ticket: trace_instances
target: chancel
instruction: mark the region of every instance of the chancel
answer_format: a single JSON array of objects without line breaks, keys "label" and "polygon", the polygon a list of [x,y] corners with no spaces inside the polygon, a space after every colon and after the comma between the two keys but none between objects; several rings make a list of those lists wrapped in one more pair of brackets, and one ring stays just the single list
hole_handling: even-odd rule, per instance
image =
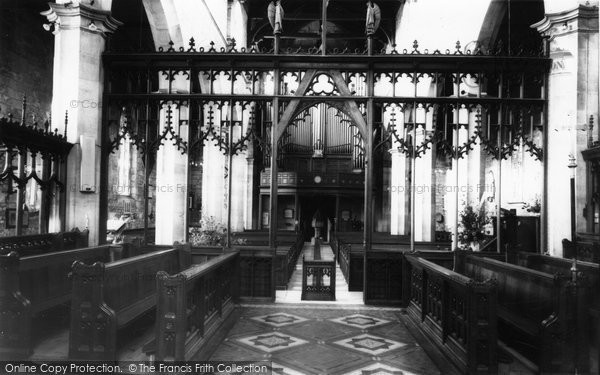
[{"label": "chancel", "polygon": [[11,0],[1,6],[0,36],[0,358],[16,372],[23,366],[100,363],[135,373],[159,364],[194,369],[211,365],[262,372],[262,363],[274,374],[598,374],[600,355],[600,242],[599,11],[598,0],[85,0]]}]

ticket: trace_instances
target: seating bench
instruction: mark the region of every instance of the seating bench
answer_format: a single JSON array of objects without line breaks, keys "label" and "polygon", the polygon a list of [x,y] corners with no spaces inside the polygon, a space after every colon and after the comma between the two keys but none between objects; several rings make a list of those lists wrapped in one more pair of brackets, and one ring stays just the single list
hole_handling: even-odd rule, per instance
[{"label": "seating bench", "polygon": [[69,343],[69,359],[86,360],[115,360],[117,351],[117,330],[124,327],[155,307],[157,298],[156,289],[156,274],[160,271],[176,273],[189,267],[191,263],[191,249],[189,245],[180,245],[176,244],[174,248],[141,255],[106,264],[98,261],[88,266],[79,260],[72,265],[73,281],[73,294],[71,306],[71,317]]},{"label": "seating bench", "polygon": [[8,358],[17,358],[26,356],[31,352],[32,346],[31,328],[32,318],[50,309],[70,302],[72,294],[72,283],[69,277],[72,263],[77,260],[88,262],[110,262],[116,255],[122,253],[121,246],[107,245],[22,257],[15,252],[0,256],[0,314],[9,318],[0,320],[0,330],[8,333],[0,340],[0,352]]},{"label": "seating bench", "polygon": [[458,256],[456,270],[466,276],[478,281],[493,279],[497,282],[498,298],[498,311],[500,339],[507,343],[511,343],[520,353],[537,365],[541,373],[568,373],[577,370],[584,374],[589,367],[589,350],[584,350],[587,346],[586,337],[588,310],[587,291],[583,284],[559,275],[554,275],[491,259],[473,256],[465,253]]}]

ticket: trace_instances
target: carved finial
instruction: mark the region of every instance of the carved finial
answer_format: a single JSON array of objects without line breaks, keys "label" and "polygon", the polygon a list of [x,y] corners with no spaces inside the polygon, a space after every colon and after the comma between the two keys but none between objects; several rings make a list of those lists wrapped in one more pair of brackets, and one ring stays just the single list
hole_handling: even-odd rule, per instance
[{"label": "carved finial", "polygon": [[419,44],[417,40],[415,39],[413,43],[413,51],[414,53],[418,53],[419,52],[418,50]]},{"label": "carved finial", "polygon": [[378,5],[371,1],[367,1],[366,25],[366,34],[369,36],[374,34],[378,29],[380,24],[381,18],[381,11]]},{"label": "carved finial", "polygon": [[68,121],[68,110],[66,110],[65,113],[64,131],[64,136],[66,139],[67,135]]},{"label": "carved finial", "polygon": [[172,47],[174,46],[174,42],[171,40],[167,43],[169,44],[169,48],[168,48],[167,52],[173,52],[176,50]]},{"label": "carved finial", "polygon": [[189,44],[189,47],[188,52],[191,51],[196,51],[195,46],[195,39],[192,37],[191,37],[188,44]]},{"label": "carved finial", "polygon": [[461,44],[460,41],[457,41],[456,44],[455,49],[456,47],[456,52],[460,53],[461,51],[460,52],[461,48]]},{"label": "carved finial", "polygon": [[273,29],[273,34],[281,34],[283,27],[284,11],[280,0],[275,0],[270,2],[267,12],[269,21]]},{"label": "carved finial", "polygon": [[23,95],[22,104],[22,114],[21,125],[25,125],[26,112],[27,104],[27,100],[26,95]]}]

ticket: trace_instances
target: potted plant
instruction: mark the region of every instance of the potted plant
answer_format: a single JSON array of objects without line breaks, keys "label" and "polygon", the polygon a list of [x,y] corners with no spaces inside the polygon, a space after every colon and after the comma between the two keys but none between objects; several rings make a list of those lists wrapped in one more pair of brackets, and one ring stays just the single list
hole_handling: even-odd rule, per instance
[{"label": "potted plant", "polygon": [[200,223],[200,227],[194,227],[190,228],[190,243],[194,246],[223,246],[227,232],[227,228],[221,223],[217,221],[215,217],[212,216],[208,217],[203,217]]},{"label": "potted plant", "polygon": [[462,245],[461,248],[466,249],[470,249],[474,251],[479,251],[480,242],[485,238],[485,227],[489,222],[489,218],[487,217],[483,208],[476,210],[468,204],[459,215],[459,221],[458,242]]}]

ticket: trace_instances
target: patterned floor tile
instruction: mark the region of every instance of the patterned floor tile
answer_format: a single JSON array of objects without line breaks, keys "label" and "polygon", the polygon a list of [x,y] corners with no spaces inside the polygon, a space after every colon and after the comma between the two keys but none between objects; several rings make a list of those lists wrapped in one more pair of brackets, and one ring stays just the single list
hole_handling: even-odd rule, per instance
[{"label": "patterned floor tile", "polygon": [[361,333],[360,331],[352,327],[334,324],[328,321],[312,321],[312,320],[301,324],[285,327],[283,330],[288,333],[309,339],[313,339],[319,341],[325,341],[344,336]]},{"label": "patterned floor tile", "polygon": [[281,327],[289,325],[303,322],[307,321],[307,319],[299,316],[280,312],[274,313],[253,317],[251,318],[252,320],[267,324],[276,327]]},{"label": "patterned floor tile", "polygon": [[329,374],[342,372],[348,369],[359,367],[367,364],[370,359],[358,353],[348,351],[341,348],[333,347],[329,345],[311,344],[291,350],[281,354],[279,360],[282,362],[290,364],[316,374]]},{"label": "patterned floor tile", "polygon": [[436,369],[430,357],[426,354],[422,348],[415,344],[410,344],[400,349],[382,356],[382,360],[390,364],[407,370],[415,373],[432,375],[441,373]]},{"label": "patterned floor tile", "polygon": [[[268,358],[269,354],[262,354],[245,347],[237,345],[232,341],[230,342],[222,342],[220,346],[218,351],[211,357],[211,361],[217,361],[221,362],[232,361],[254,361]],[[197,360],[206,360],[206,358],[197,358]]]},{"label": "patterned floor tile", "polygon": [[390,366],[380,363],[375,363],[368,366],[349,372],[343,375],[393,375],[418,375],[414,373],[404,370]]},{"label": "patterned floor tile", "polygon": [[390,323],[390,321],[361,314],[352,315],[341,317],[335,319],[331,319],[331,321],[342,324],[362,329],[366,329],[379,326],[385,324]]},{"label": "patterned floor tile", "polygon": [[351,349],[361,351],[361,352],[373,355],[379,355],[383,353],[403,347],[407,344],[369,334],[364,334],[334,342],[335,344]]},{"label": "patterned floor tile", "polygon": [[250,336],[236,339],[237,341],[258,349],[265,352],[270,353],[308,343],[308,341],[278,332],[272,332],[263,334]]},{"label": "patterned floor tile", "polygon": [[306,374],[295,370],[275,362],[273,362],[271,366],[272,374],[273,375],[306,375]]}]

